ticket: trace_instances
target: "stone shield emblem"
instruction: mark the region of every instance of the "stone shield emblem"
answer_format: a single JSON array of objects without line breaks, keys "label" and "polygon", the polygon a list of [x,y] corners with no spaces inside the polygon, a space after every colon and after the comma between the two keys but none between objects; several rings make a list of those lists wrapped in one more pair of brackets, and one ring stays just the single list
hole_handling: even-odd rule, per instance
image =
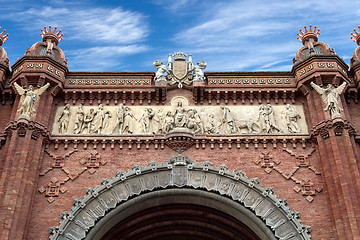
[{"label": "stone shield emblem", "polygon": [[184,166],[176,166],[172,169],[172,173],[173,183],[175,186],[182,187],[186,185],[187,184],[188,176],[188,169]]},{"label": "stone shield emblem", "polygon": [[186,77],[188,73],[188,65],[187,61],[183,60],[176,60],[173,62],[172,71],[173,69],[173,74],[176,78],[180,80]]}]

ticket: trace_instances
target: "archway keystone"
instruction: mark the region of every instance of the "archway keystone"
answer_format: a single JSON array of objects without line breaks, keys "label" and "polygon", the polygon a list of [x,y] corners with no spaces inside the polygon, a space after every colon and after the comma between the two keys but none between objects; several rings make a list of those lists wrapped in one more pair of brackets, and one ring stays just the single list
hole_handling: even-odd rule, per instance
[{"label": "archway keystone", "polygon": [[[300,213],[291,211],[287,204],[286,199],[278,199],[272,188],[263,188],[259,183],[257,178],[249,179],[240,171],[234,172],[230,170],[224,165],[216,167],[207,162],[201,164],[193,162],[190,158],[179,155],[159,164],[152,162],[147,166],[141,167],[135,165],[132,170],[125,172],[119,171],[116,177],[102,180],[102,184],[96,188],[88,188],[86,196],[82,199],[75,199],[73,208],[69,211],[61,214],[62,219],[58,227],[50,227],[50,240],[61,239],[100,239],[98,232],[111,227],[117,223],[110,219],[117,218],[131,209],[131,206],[138,205],[139,201],[146,204],[139,204],[144,206],[138,206],[131,211],[142,211],[148,206],[161,206],[162,202],[158,199],[171,199],[171,203],[182,204],[187,204],[193,201],[216,208],[233,216],[252,229],[262,239],[279,239],[284,240],[311,239],[310,233],[311,227],[303,225],[299,219]],[[201,199],[208,199],[202,202]],[[242,216],[240,220],[238,216]]]}]

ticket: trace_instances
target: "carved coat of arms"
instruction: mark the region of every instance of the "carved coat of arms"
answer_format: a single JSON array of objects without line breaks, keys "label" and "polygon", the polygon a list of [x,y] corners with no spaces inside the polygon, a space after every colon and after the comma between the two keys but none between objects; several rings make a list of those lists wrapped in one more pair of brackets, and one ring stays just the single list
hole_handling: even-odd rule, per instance
[{"label": "carved coat of arms", "polygon": [[[201,61],[194,66],[192,62],[192,55],[187,56],[184,52],[176,52],[173,54],[168,54],[168,63],[166,67],[161,61],[157,60],[152,64],[157,68],[157,72],[155,76],[155,81],[166,81],[170,85],[178,84],[178,88],[182,88],[183,84],[190,85],[194,81],[204,81],[205,79],[203,71],[206,67],[206,63],[203,61]],[[165,76],[165,72],[167,75]]]}]

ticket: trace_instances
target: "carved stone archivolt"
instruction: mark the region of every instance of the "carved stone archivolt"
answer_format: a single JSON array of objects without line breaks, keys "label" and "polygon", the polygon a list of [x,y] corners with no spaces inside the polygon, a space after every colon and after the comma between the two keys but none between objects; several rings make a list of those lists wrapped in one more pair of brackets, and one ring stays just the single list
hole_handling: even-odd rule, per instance
[{"label": "carved stone archivolt", "polygon": [[249,105],[235,106],[189,106],[187,99],[180,96],[173,98],[170,106],[128,106],[121,104],[114,106],[104,106],[101,104],[97,106],[85,106],[81,105],[75,106],[59,106],[56,113],[52,134],[55,135],[140,135],[169,134],[173,132],[184,132],[201,135],[223,135],[246,134],[269,134],[273,135],[292,134],[307,134],[307,128],[303,109],[301,105],[280,105],[262,104],[258,106]]},{"label": "carved stone archivolt", "polygon": [[278,199],[272,188],[263,188],[259,183],[257,178],[249,179],[240,171],[235,172],[228,170],[226,166],[215,167],[208,162],[202,164],[194,163],[190,158],[179,155],[171,158],[165,163],[158,164],[152,161],[148,166],[140,167],[136,165],[127,172],[119,171],[116,177],[109,179],[103,179],[101,186],[94,189],[88,188],[86,196],[82,199],[74,199],[74,206],[71,211],[62,213],[62,219],[59,226],[49,228],[51,239],[77,239],[91,238],[92,229],[96,227],[112,212],[122,208],[130,199],[139,198],[156,191],[160,194],[167,189],[186,189],[197,192],[211,193],[218,197],[230,200],[234,204],[249,210],[248,215],[259,220],[267,229],[267,234],[273,235],[271,239],[311,239],[309,226],[302,225],[299,219],[300,213],[291,211],[287,204],[287,199]]}]

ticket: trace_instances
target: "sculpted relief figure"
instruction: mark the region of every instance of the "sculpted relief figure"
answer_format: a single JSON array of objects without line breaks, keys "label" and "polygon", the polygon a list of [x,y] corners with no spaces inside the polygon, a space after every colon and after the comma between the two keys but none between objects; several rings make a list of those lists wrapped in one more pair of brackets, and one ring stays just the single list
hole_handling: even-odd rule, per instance
[{"label": "sculpted relief figure", "polygon": [[116,112],[117,119],[115,125],[112,130],[111,133],[112,135],[116,129],[117,127],[119,130],[119,134],[122,134],[123,125],[124,121],[124,116],[125,110],[123,104],[119,104],[117,107]]},{"label": "sculpted relief figure", "polygon": [[258,121],[260,125],[261,131],[264,133],[268,133],[281,132],[280,128],[276,125],[276,123],[273,109],[271,105],[269,104],[265,105],[261,104],[259,108],[259,114]]},{"label": "sculpted relief figure", "polygon": [[152,126],[153,120],[155,113],[152,108],[146,108],[143,113],[141,117],[138,121],[142,123],[143,129],[142,129],[144,133],[150,133],[154,132],[152,130],[153,127]]},{"label": "sculpted relief figure", "polygon": [[167,131],[165,131],[166,127],[165,121],[165,117],[164,113],[162,109],[159,109],[157,113],[154,117],[153,120],[154,120],[153,125],[154,130],[152,131],[156,134],[163,134]]},{"label": "sculpted relief figure", "polygon": [[301,118],[301,117],[295,108],[289,104],[286,105],[285,120],[287,127],[288,132],[293,133],[297,133],[301,132],[301,129],[298,124],[298,119]]},{"label": "sculpted relief figure", "polygon": [[31,117],[31,114],[36,112],[36,105],[38,101],[41,94],[45,92],[45,91],[50,85],[49,83],[35,90],[34,89],[32,85],[31,84],[27,90],[23,88],[15,82],[14,86],[19,95],[21,95],[20,102],[20,106],[18,110],[20,114],[20,116],[23,116],[29,118]]},{"label": "sculpted relief figure", "polygon": [[208,115],[206,113],[204,107],[197,116],[198,116],[198,124],[200,128],[200,133],[202,134],[206,133],[206,128],[208,125]]},{"label": "sculpted relief figure", "polygon": [[108,111],[105,111],[104,119],[103,120],[102,131],[103,133],[106,132],[107,129],[109,125],[109,119],[113,117],[112,116],[111,112],[107,110]]},{"label": "sculpted relief figure", "polygon": [[66,133],[68,128],[70,116],[70,105],[68,104],[64,107],[63,111],[58,119],[59,124],[60,122],[59,129],[59,133]]},{"label": "sculpted relief figure", "polygon": [[199,124],[198,126],[200,118],[195,115],[197,115],[197,111],[193,109],[189,109],[188,111],[189,117],[188,115],[186,127],[190,130],[195,133],[199,133],[200,129]]},{"label": "sculpted relief figure", "polygon": [[221,106],[220,108],[222,112],[219,128],[220,132],[226,134],[232,134],[237,132],[235,121],[230,112],[230,109],[224,106]]},{"label": "sculpted relief figure", "polygon": [[182,103],[183,102],[179,101],[176,109],[174,115],[174,127],[179,127],[181,128],[186,127],[187,122],[187,118],[185,114],[185,110],[182,105]]},{"label": "sculpted relief figure", "polygon": [[207,121],[206,121],[204,126],[205,128],[205,133],[210,134],[216,134],[214,133],[218,132],[215,125],[215,119],[214,114],[209,114],[207,117]]},{"label": "sculpted relief figure", "polygon": [[98,108],[94,115],[91,125],[91,129],[90,132],[93,133],[100,134],[103,126],[103,121],[105,116],[105,112],[102,104],[99,104]]},{"label": "sculpted relief figure", "polygon": [[74,133],[76,134],[80,134],[83,128],[84,122],[84,113],[82,104],[81,103],[78,107],[76,114],[75,124],[74,129]]},{"label": "sculpted relief figure", "polygon": [[171,112],[172,111],[168,111],[166,114],[164,121],[165,125],[165,133],[167,133],[174,129],[175,123],[174,117]]},{"label": "sculpted relief figure", "polygon": [[88,129],[88,133],[91,133],[92,127],[92,122],[94,118],[95,113],[93,108],[91,109],[90,109],[89,113],[86,114],[84,119],[84,123],[80,132],[83,132],[86,127]]},{"label": "sculpted relief figure", "polygon": [[321,96],[323,101],[326,106],[323,111],[329,111],[331,117],[333,118],[337,117],[341,117],[340,111],[344,110],[340,107],[340,95],[344,90],[346,88],[347,84],[346,82],[343,82],[339,87],[335,88],[333,84],[328,84],[326,89],[319,86],[312,82],[310,83],[316,92],[318,92]]},{"label": "sculpted relief figure", "polygon": [[129,107],[125,107],[124,118],[123,129],[123,133],[132,134],[133,132],[133,124],[134,118],[136,121],[136,119],[133,115]]}]

